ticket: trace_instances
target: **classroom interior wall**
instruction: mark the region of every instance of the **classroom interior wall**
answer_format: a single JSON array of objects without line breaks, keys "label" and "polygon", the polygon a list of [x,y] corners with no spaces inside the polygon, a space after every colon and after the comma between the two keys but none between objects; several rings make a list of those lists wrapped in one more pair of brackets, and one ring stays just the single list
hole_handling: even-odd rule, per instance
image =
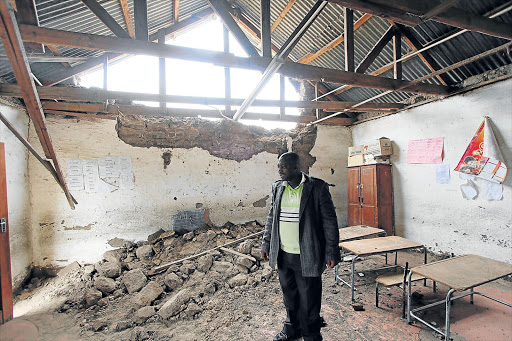
[{"label": "classroom interior wall", "polygon": [[[424,244],[433,251],[457,255],[473,253],[509,263],[512,263],[512,169],[512,80],[507,80],[466,93],[428,104],[390,116],[359,124],[352,128],[352,133],[354,145],[360,145],[371,139],[387,137],[393,141],[394,154],[391,159],[393,165],[394,207],[396,234]],[[452,171],[457,165],[472,138],[486,115],[490,117],[493,128],[505,162],[509,168],[509,173],[503,185],[503,199],[499,201],[487,201],[482,196],[482,180],[474,181],[480,194],[473,200],[463,199],[459,186],[466,182],[459,178],[459,172]],[[408,140],[444,137],[444,155],[443,164],[448,164],[450,168],[450,180],[448,184],[436,184],[436,164],[407,164],[407,157]]]},{"label": "classroom interior wall", "polygon": [[[28,161],[28,152],[26,148],[4,124],[0,122],[0,142],[4,143],[5,149],[6,168],[8,211],[9,232],[12,280],[14,288],[18,287],[25,279],[29,271],[32,260],[31,232],[30,223],[30,201]],[[28,140],[29,126],[29,119],[26,111],[19,106],[1,103],[0,106],[0,111],[24,138]]]},{"label": "classroom interior wall", "polygon": [[[66,172],[66,162],[70,160],[89,160],[112,156],[127,156],[131,158],[135,185],[133,189],[119,189],[112,192],[88,193],[84,190],[71,192],[78,202],[75,210],[71,210],[62,191],[48,174],[31,157],[30,162],[34,248],[34,264],[43,266],[52,265],[62,266],[71,262],[90,263],[100,260],[104,252],[113,248],[108,241],[118,238],[136,242],[147,239],[149,235],[161,229],[173,230],[174,218],[182,212],[207,211],[208,218],[212,224],[219,226],[227,222],[238,223],[256,220],[264,224],[270,202],[271,184],[278,179],[277,168],[278,154],[266,152],[257,153],[247,160],[238,161],[214,156],[202,148],[179,148],[135,147],[124,142],[117,135],[115,121],[77,118],[47,117],[47,125],[61,163]],[[310,154],[315,161],[309,171],[311,175],[323,178],[332,185],[331,192],[334,198],[340,224],[346,224],[345,188],[347,147],[351,142],[350,130],[345,127],[329,127],[319,126]],[[293,150],[294,146],[290,139],[289,148]],[[232,141],[233,148],[237,148],[236,141]]]}]

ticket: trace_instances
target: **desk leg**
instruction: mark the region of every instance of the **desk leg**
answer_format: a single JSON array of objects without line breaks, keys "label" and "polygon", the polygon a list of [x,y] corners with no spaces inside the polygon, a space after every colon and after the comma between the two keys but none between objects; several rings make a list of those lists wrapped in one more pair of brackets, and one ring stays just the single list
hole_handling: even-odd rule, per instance
[{"label": "desk leg", "polygon": [[411,319],[411,313],[410,315],[411,309],[411,290],[412,292],[411,282],[412,272],[409,272],[408,276],[407,287],[407,320],[408,324],[411,324],[412,320]]},{"label": "desk leg", "polygon": [[470,299],[470,303],[473,304],[474,304],[474,299],[473,299],[474,297],[474,293],[473,295],[474,291],[474,288],[471,288],[470,291],[471,292]]},{"label": "desk leg", "polygon": [[356,254],[352,260],[351,269],[351,299],[353,304],[355,301],[355,292],[354,294],[355,288],[355,263],[358,258],[358,257]]},{"label": "desk leg", "polygon": [[452,296],[455,291],[454,289],[450,289],[446,297],[446,303],[445,301],[446,307],[445,326],[445,339],[446,341],[450,341],[450,316],[451,304],[451,300]]},{"label": "desk leg", "polygon": [[[426,247],[423,247],[424,253],[424,264],[427,264],[427,252]],[[427,284],[427,280],[425,278],[424,280],[424,286],[428,285]],[[434,290],[435,292],[435,289]]]}]

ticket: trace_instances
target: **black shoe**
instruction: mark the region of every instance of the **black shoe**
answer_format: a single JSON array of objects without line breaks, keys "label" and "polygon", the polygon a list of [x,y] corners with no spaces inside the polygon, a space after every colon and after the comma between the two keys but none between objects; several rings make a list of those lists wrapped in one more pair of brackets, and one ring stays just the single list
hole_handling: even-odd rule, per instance
[{"label": "black shoe", "polygon": [[300,335],[295,337],[290,337],[289,335],[282,331],[281,331],[274,337],[273,341],[290,341],[298,339],[301,337]]}]

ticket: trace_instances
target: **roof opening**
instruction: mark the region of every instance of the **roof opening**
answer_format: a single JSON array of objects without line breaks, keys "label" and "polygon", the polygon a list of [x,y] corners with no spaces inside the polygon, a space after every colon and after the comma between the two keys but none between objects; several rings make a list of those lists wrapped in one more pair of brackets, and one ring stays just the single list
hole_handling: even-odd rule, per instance
[{"label": "roof opening", "polygon": [[[225,74],[224,67],[203,63],[172,59],[166,59],[166,94],[171,95],[225,98]],[[134,56],[109,64],[107,86],[107,90],[158,94],[159,90],[159,82],[158,78],[159,62],[157,57],[147,56]],[[223,26],[219,19],[213,19],[175,36],[166,38],[166,44],[198,48],[216,51],[223,51]],[[244,99],[249,96],[261,78],[261,73],[257,71],[237,69],[232,68],[230,72],[231,82],[231,98]],[[256,98],[278,100],[280,96],[280,75],[275,75]],[[240,119],[242,123],[261,126],[267,129],[279,128],[288,130],[295,128],[297,123],[272,121]],[[85,87],[103,87],[103,70],[97,70],[81,76],[80,84]],[[223,111],[226,106],[220,105],[208,106],[200,104],[168,103],[167,107],[199,109],[209,109],[216,108]],[[286,78],[285,91],[285,100],[299,100],[300,96],[290,81]],[[230,33],[230,52],[237,56],[248,57]],[[251,106],[249,112],[280,114],[280,107],[261,107]],[[286,115],[299,115],[299,110],[295,108],[286,108]],[[152,102],[137,102],[145,105],[157,107],[160,103]],[[233,106],[230,109],[236,111],[237,107]]]}]

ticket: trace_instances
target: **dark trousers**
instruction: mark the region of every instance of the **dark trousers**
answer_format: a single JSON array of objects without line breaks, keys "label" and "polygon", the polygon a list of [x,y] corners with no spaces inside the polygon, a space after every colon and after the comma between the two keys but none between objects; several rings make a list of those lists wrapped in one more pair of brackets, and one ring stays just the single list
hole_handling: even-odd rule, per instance
[{"label": "dark trousers", "polygon": [[303,336],[304,341],[321,341],[322,337],[320,333],[321,324],[320,311],[321,306],[322,286],[321,277],[303,277],[301,270],[300,255],[287,253],[280,249],[278,257],[278,269],[279,279],[283,293],[284,302],[287,312],[287,317],[284,323],[284,332],[291,337],[298,337]]}]

